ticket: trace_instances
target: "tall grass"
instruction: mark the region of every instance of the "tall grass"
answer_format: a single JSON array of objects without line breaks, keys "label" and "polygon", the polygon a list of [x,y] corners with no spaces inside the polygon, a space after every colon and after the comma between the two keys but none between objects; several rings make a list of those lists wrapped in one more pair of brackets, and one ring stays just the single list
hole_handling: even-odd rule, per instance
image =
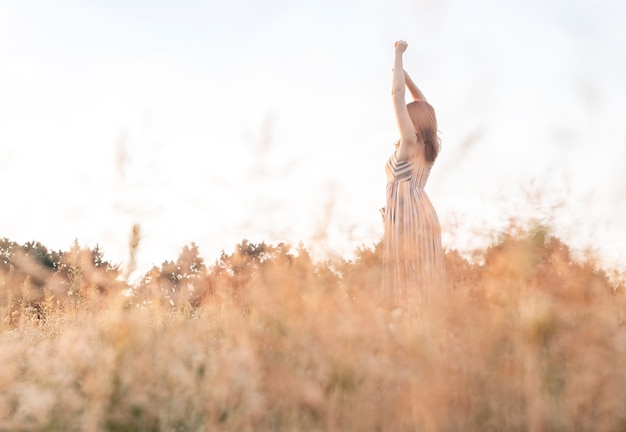
[{"label": "tall grass", "polygon": [[381,245],[357,249],[353,259],[314,263],[304,249],[242,242],[230,256],[225,254],[209,268],[191,247],[179,259],[152,270],[135,287],[124,283],[118,272],[103,272],[75,255],[72,291],[51,272],[37,276],[44,281],[35,286],[32,279],[15,279],[15,268],[0,275],[0,311],[5,318],[0,328],[0,430],[125,431],[617,431],[626,431],[626,295],[621,281],[609,279],[593,260],[574,261],[567,246],[541,229],[510,232],[479,255],[478,265],[449,250],[446,256],[448,283],[434,302],[420,314],[388,310],[380,293]]}]

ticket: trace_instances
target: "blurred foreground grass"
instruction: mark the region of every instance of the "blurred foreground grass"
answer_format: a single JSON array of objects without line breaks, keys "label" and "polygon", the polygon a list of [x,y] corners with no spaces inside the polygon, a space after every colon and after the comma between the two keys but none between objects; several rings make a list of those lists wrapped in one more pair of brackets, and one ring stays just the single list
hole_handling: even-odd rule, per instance
[{"label": "blurred foreground grass", "polygon": [[622,281],[609,279],[593,260],[574,261],[567,246],[541,229],[508,232],[495,244],[478,254],[480,264],[469,262],[454,251],[446,252],[448,286],[423,314],[388,312],[377,291],[380,283],[381,247],[359,248],[351,261],[313,262],[304,248],[241,242],[231,255],[224,254],[211,266],[206,265],[194,245],[185,248],[178,259],[154,268],[139,282],[129,286],[118,268],[103,260],[101,253],[75,247],[68,253],[52,253],[36,243],[22,246],[4,240],[0,277],[0,430],[86,431],[484,431],[626,431],[626,295]]}]

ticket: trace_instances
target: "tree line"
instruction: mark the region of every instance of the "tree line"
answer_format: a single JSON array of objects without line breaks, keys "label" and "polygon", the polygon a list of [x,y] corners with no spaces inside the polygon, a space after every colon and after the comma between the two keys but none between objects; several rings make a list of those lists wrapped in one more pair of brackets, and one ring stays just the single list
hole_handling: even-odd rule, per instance
[{"label": "tree line", "polygon": [[314,262],[309,253],[302,245],[295,248],[285,243],[272,244],[251,242],[245,239],[236,245],[232,253],[222,252],[212,265],[207,265],[195,242],[185,246],[175,260],[167,260],[149,269],[137,282],[131,283],[126,279],[119,264],[106,260],[102,249],[98,246],[91,248],[81,246],[76,240],[68,251],[52,250],[39,242],[32,241],[21,244],[2,237],[0,241],[0,294],[0,306],[15,308],[27,306],[39,310],[42,303],[50,300],[59,305],[79,302],[92,295],[106,296],[123,292],[131,304],[157,303],[170,308],[197,308],[205,301],[219,297],[237,301],[241,292],[254,282],[289,284],[295,289],[313,285],[322,285],[327,289],[369,288],[377,284],[381,274],[382,258],[380,244],[358,248],[353,258],[332,262]]},{"label": "tree line", "polygon": [[[26,308],[40,314],[44,303],[63,307],[69,304],[80,305],[85,299],[123,293],[128,305],[135,306],[157,303],[166,308],[192,311],[208,301],[219,299],[245,303],[245,295],[256,286],[285,288],[302,291],[308,289],[341,290],[349,298],[374,295],[379,291],[382,274],[382,243],[358,247],[351,257],[315,262],[303,245],[255,243],[245,240],[236,245],[232,253],[222,252],[212,265],[206,264],[195,242],[183,247],[177,258],[155,265],[134,283],[129,282],[118,264],[106,260],[100,247],[89,248],[80,246],[76,240],[68,251],[54,251],[35,241],[22,244],[3,238],[0,242],[0,307],[13,311]],[[590,295],[624,294],[623,283],[611,280],[594,260],[575,260],[569,247],[544,229],[504,233],[498,241],[478,253],[478,259],[468,260],[455,250],[446,250],[447,290],[464,292],[472,296],[504,299],[523,282],[527,286],[549,291],[553,296]]]}]

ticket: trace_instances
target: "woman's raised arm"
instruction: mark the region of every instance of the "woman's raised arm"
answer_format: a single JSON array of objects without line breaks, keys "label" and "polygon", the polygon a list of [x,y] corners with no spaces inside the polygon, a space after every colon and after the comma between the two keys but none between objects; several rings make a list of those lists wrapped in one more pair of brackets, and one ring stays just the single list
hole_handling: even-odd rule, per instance
[{"label": "woman's raised arm", "polygon": [[409,45],[404,41],[399,41],[395,43],[395,54],[392,81],[392,97],[394,110],[398,127],[400,134],[400,141],[396,153],[397,159],[401,161],[408,161],[414,156],[417,143],[417,137],[415,129],[407,109],[405,97],[405,73],[403,67],[403,60],[402,55]]},{"label": "woman's raised arm", "polygon": [[405,69],[404,74],[405,83],[413,97],[414,101],[425,101],[426,103],[426,98],[411,78],[409,74],[408,74]]}]

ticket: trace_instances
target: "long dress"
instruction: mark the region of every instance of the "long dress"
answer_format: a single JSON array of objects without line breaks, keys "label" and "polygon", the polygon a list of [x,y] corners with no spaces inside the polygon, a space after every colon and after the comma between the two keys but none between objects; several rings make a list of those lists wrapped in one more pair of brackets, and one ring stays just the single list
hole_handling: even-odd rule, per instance
[{"label": "long dress", "polygon": [[424,189],[429,176],[432,164],[426,165],[418,160],[408,161],[398,161],[394,152],[387,162],[385,169],[387,175],[386,198],[386,207],[382,208],[384,226],[383,273],[383,293],[392,306],[397,306],[411,310],[420,310],[443,287],[445,275],[444,256],[441,240],[441,228],[436,212]]}]

